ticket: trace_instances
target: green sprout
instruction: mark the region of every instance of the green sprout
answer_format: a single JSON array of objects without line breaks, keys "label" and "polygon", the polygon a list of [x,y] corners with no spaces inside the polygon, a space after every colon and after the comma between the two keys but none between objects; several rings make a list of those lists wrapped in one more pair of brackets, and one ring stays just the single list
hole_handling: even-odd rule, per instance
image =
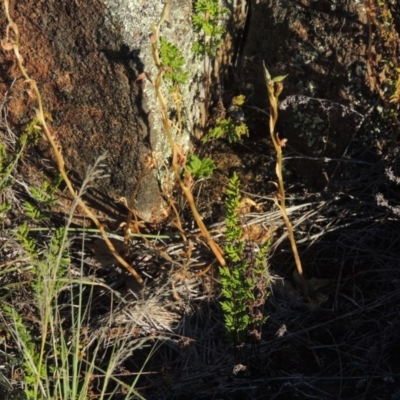
[{"label": "green sprout", "polygon": [[[241,107],[245,101],[245,95],[238,95],[232,99],[231,104],[228,110],[228,116],[225,118],[218,118],[216,121],[215,126],[211,128],[202,140],[204,144],[214,139],[227,138],[229,143],[237,142],[241,140],[243,136],[249,136],[249,132],[247,124],[244,122],[244,118],[241,118],[243,114]],[[239,118],[235,117],[239,114]]]},{"label": "green sprout", "polygon": [[186,168],[194,179],[206,178],[211,176],[213,172],[216,167],[214,163],[211,159],[206,157],[202,159],[193,154],[189,156],[186,164]]}]

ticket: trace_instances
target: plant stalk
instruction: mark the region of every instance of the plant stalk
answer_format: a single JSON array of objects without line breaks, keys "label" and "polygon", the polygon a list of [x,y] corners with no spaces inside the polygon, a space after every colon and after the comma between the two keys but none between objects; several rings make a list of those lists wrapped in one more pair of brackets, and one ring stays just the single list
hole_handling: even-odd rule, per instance
[{"label": "plant stalk", "polygon": [[297,271],[300,277],[304,296],[308,296],[309,289],[307,280],[304,276],[303,270],[297,247],[292,225],[287,214],[284,182],[282,172],[283,163],[282,152],[282,148],[285,144],[285,141],[280,139],[277,133],[275,133],[275,129],[278,117],[278,98],[283,88],[282,80],[285,78],[283,77],[273,79],[263,63],[264,76],[268,93],[270,108],[269,129],[271,137],[277,156],[276,173],[278,180],[278,194],[275,198],[275,203],[281,211],[288,233],[289,240],[291,245],[292,252],[294,257]]},{"label": "plant stalk", "polygon": [[213,240],[198,211],[192,194],[190,188],[186,186],[181,177],[181,173],[180,166],[177,160],[176,146],[171,131],[168,116],[168,110],[166,102],[161,91],[162,78],[165,71],[161,63],[158,51],[159,33],[161,25],[167,20],[170,3],[168,0],[165,4],[161,19],[156,26],[153,23],[151,40],[152,52],[154,62],[158,69],[158,73],[154,83],[154,85],[158,101],[161,107],[162,121],[163,127],[172,152],[172,166],[178,183],[187,200],[194,218],[199,228],[209,247],[222,267],[226,267],[226,262],[223,255],[223,251],[217,243]]}]

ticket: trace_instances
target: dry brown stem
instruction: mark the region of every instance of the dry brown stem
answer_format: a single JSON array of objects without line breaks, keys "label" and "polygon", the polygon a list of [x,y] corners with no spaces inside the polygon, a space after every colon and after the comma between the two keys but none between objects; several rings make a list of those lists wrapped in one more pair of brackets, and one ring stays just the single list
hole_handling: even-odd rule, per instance
[{"label": "dry brown stem", "polygon": [[169,11],[170,1],[166,2],[161,18],[157,25],[152,25],[152,30],[151,43],[154,62],[158,69],[158,73],[154,85],[156,93],[161,109],[163,127],[172,152],[172,167],[177,181],[188,202],[193,216],[199,228],[209,247],[212,251],[219,262],[221,266],[225,267],[226,265],[222,250],[216,242],[212,238],[207,228],[199,215],[192,193],[189,187],[187,187],[181,177],[181,167],[177,159],[177,147],[173,139],[168,118],[168,110],[166,102],[161,91],[162,78],[165,71],[161,64],[158,51],[159,32],[162,24],[167,20]]},{"label": "dry brown stem", "polygon": [[283,161],[282,154],[282,148],[285,144],[285,139],[279,139],[278,133],[275,132],[275,128],[278,117],[278,98],[283,89],[283,85],[281,81],[273,80],[264,65],[264,73],[268,94],[270,105],[270,111],[269,128],[272,141],[277,155],[276,174],[278,178],[278,195],[275,199],[275,203],[280,210],[286,226],[297,270],[302,284],[304,296],[307,296],[309,291],[307,279],[305,279],[300,258],[298,252],[292,225],[288,217],[286,209],[284,182],[282,172],[282,165]]}]

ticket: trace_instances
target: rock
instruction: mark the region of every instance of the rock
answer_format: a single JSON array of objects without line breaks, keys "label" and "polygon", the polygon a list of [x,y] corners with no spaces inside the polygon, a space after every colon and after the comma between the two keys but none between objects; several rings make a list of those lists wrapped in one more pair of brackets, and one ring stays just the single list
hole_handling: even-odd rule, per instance
[{"label": "rock", "polygon": [[[146,222],[157,222],[166,216],[166,205],[162,195],[165,185],[171,178],[167,167],[171,151],[164,137],[160,116],[160,108],[151,82],[145,79],[137,80],[145,72],[150,79],[156,78],[157,70],[152,59],[149,37],[151,24],[159,21],[163,7],[163,1],[112,0],[59,0],[55,1],[26,0],[10,2],[10,12],[20,31],[21,54],[28,72],[37,82],[42,95],[45,110],[51,117],[50,129],[61,146],[67,169],[78,188],[86,173],[88,166],[107,150],[105,173],[108,177],[98,180],[90,193],[91,205],[100,204],[108,209],[115,208],[114,200],[124,196]],[[186,121],[181,137],[176,139],[187,152],[190,144],[190,136],[198,133],[205,124],[207,116],[205,102],[206,97],[204,79],[207,63],[190,51],[195,38],[191,20],[192,4],[185,0],[173,0],[170,12],[170,23],[162,26],[161,35],[179,47],[186,61],[185,69],[190,72],[189,84],[182,88],[184,110]],[[9,121],[12,126],[21,129],[34,118],[35,100],[29,97],[26,85],[17,69],[11,52],[3,52],[0,56],[1,93],[8,90],[14,77],[18,78],[12,87],[9,105]],[[52,158],[49,147],[43,138],[39,144],[40,158]],[[3,13],[0,17],[2,27],[7,26]],[[168,99],[168,89],[164,87],[164,95]],[[37,166],[48,168],[48,163]]]},{"label": "rock", "polygon": [[[367,72],[367,51],[369,39],[366,9],[363,1],[345,1],[251,0],[251,18],[242,60],[240,64],[241,72],[239,78],[243,83],[243,90],[253,108],[248,119],[251,132],[269,136],[267,114],[269,107],[262,69],[263,60],[272,76],[288,74],[280,100],[282,101],[277,130],[282,138],[288,138],[286,153],[291,152],[294,157],[286,163],[299,180],[318,190],[326,187],[330,179],[346,169],[337,160],[349,156],[347,150],[350,143],[355,144],[356,138],[363,146],[374,145],[370,138],[361,138],[359,129],[369,111],[379,99],[375,88],[371,86]],[[257,113],[257,109],[262,109],[265,113]]]}]

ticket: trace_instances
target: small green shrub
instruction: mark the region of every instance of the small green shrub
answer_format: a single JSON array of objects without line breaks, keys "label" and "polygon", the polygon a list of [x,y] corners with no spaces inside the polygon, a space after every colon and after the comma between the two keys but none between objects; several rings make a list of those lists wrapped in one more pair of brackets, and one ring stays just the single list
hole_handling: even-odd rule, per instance
[{"label": "small green shrub", "polygon": [[[23,156],[24,152],[27,147],[36,143],[38,139],[42,134],[37,117],[34,117],[30,123],[25,128],[23,133],[14,146],[8,148],[0,142],[0,192],[12,188],[14,181],[12,175],[16,168],[18,163]],[[39,219],[41,218],[41,214],[37,208],[26,202],[25,206],[25,210],[28,216],[32,218]],[[7,212],[12,208],[12,205],[5,202],[0,204],[0,214]],[[33,195],[35,194],[35,188],[30,188]],[[52,197],[56,188],[48,195]],[[50,187],[46,187],[45,190],[50,190]]]},{"label": "small green shrub", "polygon": [[167,69],[164,73],[164,79],[171,82],[172,86],[186,84],[189,74],[187,71],[183,71],[183,67],[185,60],[177,46],[174,45],[165,39],[161,37],[160,40],[160,57],[163,67]]},{"label": "small green shrub", "polygon": [[220,303],[224,313],[225,325],[229,338],[237,345],[244,341],[247,333],[261,326],[267,319],[259,309],[264,303],[267,296],[267,284],[266,277],[268,268],[265,258],[271,244],[267,241],[262,247],[255,258],[246,254],[246,242],[243,238],[243,232],[239,215],[240,199],[240,194],[239,190],[240,182],[235,172],[228,183],[226,206],[226,242],[224,249],[228,266],[219,268],[223,298]]},{"label": "small green shrub", "polygon": [[200,40],[193,45],[193,52],[203,55],[215,56],[216,52],[221,41],[221,36],[225,33],[225,29],[221,26],[219,24],[222,18],[229,13],[228,9],[219,5],[219,0],[197,0],[194,6],[194,12],[192,16],[192,19],[195,30],[200,34]]},{"label": "small green shrub", "polygon": [[46,211],[56,204],[57,200],[55,195],[56,191],[60,184],[62,180],[61,175],[57,175],[53,182],[49,183],[45,178],[40,187],[30,187],[30,193],[31,193],[33,202],[31,201],[24,201],[24,209],[27,216],[37,221],[45,219],[49,217],[48,213]]},{"label": "small green shrub", "polygon": [[211,128],[202,140],[204,144],[211,140],[223,138],[227,138],[229,143],[237,142],[241,140],[243,136],[249,136],[249,131],[247,126],[244,121],[244,117],[243,112],[241,108],[245,101],[245,95],[240,95],[233,97],[231,104],[228,109],[228,116],[224,118],[218,118],[214,127]]},{"label": "small green shrub", "polygon": [[214,139],[227,138],[229,143],[237,142],[241,140],[243,136],[249,136],[249,131],[247,125],[243,122],[236,121],[230,117],[223,119],[217,119],[216,124],[213,128],[212,127],[202,140],[204,144]]},{"label": "small green shrub", "polygon": [[211,159],[206,157],[201,159],[194,154],[189,156],[186,164],[186,168],[194,179],[206,178],[211,176],[213,172],[216,167],[214,163]]}]

